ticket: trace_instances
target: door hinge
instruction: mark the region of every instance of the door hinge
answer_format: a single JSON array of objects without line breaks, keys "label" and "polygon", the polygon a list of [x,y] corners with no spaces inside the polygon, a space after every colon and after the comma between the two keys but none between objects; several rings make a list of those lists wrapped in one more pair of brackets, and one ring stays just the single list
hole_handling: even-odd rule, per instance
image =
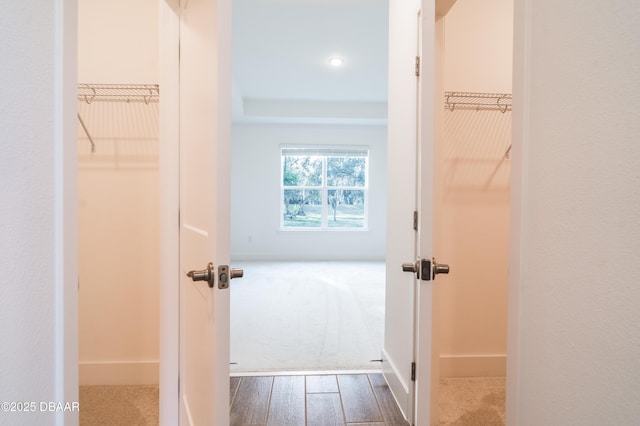
[{"label": "door hinge", "polygon": [[411,367],[411,381],[415,381],[416,379],[416,363],[414,362],[412,362]]},{"label": "door hinge", "polygon": [[418,229],[418,212],[417,210],[413,212],[413,228],[416,232]]},{"label": "door hinge", "polygon": [[420,58],[421,57],[417,56],[415,58],[415,74],[417,77],[420,76]]}]

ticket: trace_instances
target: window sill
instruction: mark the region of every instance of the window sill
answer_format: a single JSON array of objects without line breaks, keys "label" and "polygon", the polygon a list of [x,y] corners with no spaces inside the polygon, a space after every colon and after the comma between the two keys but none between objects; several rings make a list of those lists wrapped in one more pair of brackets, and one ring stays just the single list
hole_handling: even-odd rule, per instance
[{"label": "window sill", "polygon": [[325,232],[329,233],[344,232],[368,232],[370,231],[368,227],[366,228],[302,228],[304,227],[296,228],[288,228],[280,227],[277,232],[286,233],[320,233]]}]

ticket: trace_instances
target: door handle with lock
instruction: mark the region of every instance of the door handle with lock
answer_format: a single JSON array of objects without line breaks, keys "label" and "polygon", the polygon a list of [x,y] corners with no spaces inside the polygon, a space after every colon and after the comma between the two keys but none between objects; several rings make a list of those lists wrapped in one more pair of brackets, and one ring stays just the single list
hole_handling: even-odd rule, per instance
[{"label": "door handle with lock", "polygon": [[414,263],[404,263],[401,269],[405,272],[411,272],[416,274],[416,278],[426,281],[434,279],[437,274],[449,274],[450,269],[449,265],[436,263],[435,258],[431,260],[418,258]]},{"label": "door handle with lock", "polygon": [[[229,282],[231,279],[243,277],[244,273],[243,269],[231,268],[227,265],[220,265],[218,269],[218,289],[225,289],[229,287]],[[194,281],[207,281],[210,288],[213,288],[215,280],[216,274],[214,271],[214,266],[211,262],[207,265],[207,269],[190,271],[186,274]]]},{"label": "door handle with lock", "polygon": [[187,272],[187,276],[191,278],[194,282],[199,281],[207,281],[210,288],[213,288],[215,279],[214,267],[213,263],[209,262],[206,269],[202,270],[194,270]]}]

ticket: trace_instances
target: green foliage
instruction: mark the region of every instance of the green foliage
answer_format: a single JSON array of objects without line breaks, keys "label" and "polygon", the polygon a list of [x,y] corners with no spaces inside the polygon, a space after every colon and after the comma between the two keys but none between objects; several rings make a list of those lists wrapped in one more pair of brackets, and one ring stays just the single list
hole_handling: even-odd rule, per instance
[{"label": "green foliage", "polygon": [[329,157],[327,160],[327,186],[334,186],[364,187],[366,178],[365,172],[366,170],[366,159],[362,157]]},{"label": "green foliage", "polygon": [[321,157],[309,156],[284,156],[283,182],[284,186],[318,186],[322,185],[322,172],[323,162]]},{"label": "green foliage", "polygon": [[[364,228],[364,215],[366,176],[366,158],[360,157],[288,156],[284,156],[283,167],[283,187],[299,187],[295,189],[287,189],[283,190],[284,216],[284,227],[320,227],[322,222],[322,192],[319,187],[325,187],[327,192],[327,202],[331,210],[332,216],[327,225],[331,227]],[[323,186],[323,169],[326,160],[326,181]],[[343,189],[344,187],[359,188],[364,189]],[[315,187],[319,189],[308,189],[304,187]]]}]

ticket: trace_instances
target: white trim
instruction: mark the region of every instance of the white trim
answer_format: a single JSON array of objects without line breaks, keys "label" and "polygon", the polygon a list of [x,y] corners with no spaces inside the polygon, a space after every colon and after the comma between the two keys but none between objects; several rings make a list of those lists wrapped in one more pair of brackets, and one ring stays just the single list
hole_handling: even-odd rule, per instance
[{"label": "white trim", "polygon": [[365,374],[373,374],[382,373],[381,369],[368,369],[364,370],[307,370],[285,371],[259,371],[237,372],[231,372],[229,377],[259,377],[282,376],[295,376],[332,375],[342,375]]},{"label": "white trim", "polygon": [[157,359],[152,361],[119,361],[97,362],[80,362],[79,364],[80,378],[81,376],[80,386],[109,385],[154,385],[159,383],[159,368],[160,364]]},{"label": "white trim", "polygon": [[507,358],[506,354],[472,354],[470,355],[440,355],[440,365],[439,370],[441,378],[462,377],[502,377],[506,376],[506,366]]},{"label": "white trim", "polygon": [[179,37],[180,13],[179,0],[159,0],[159,46],[160,56],[159,67],[160,71],[159,82],[162,89],[162,100],[159,106],[160,119],[159,148],[160,212],[160,365],[159,373],[160,393],[160,425],[174,426],[179,424],[179,394],[178,390],[179,372],[179,230],[178,216],[179,196],[179,71]]},{"label": "white trim", "polygon": [[[54,192],[55,211],[54,264],[55,299],[53,303],[55,323],[54,328],[55,340],[55,397],[58,402],[69,402],[78,401],[78,268],[77,218],[78,214],[77,189],[77,129],[76,125],[77,55],[77,1],[56,0],[55,4],[54,65],[55,69],[54,94],[54,171],[55,175]],[[54,417],[57,426],[78,424],[79,418],[77,413],[69,412],[57,412]]]},{"label": "white trim", "polygon": [[519,389],[518,375],[519,347],[520,283],[522,255],[522,231],[525,219],[526,206],[522,204],[526,196],[527,167],[529,124],[528,120],[530,92],[529,77],[531,48],[532,2],[528,0],[516,0],[514,4],[513,90],[511,172],[510,237],[508,299],[507,334],[507,349],[506,424],[518,425]]},{"label": "white trim", "polygon": [[[406,420],[409,416],[410,406],[410,386],[414,385],[407,383],[402,380],[402,375],[398,373],[398,368],[390,358],[384,349],[382,351],[382,360],[383,358],[382,368],[385,378],[398,406]],[[410,366],[406,366],[405,368],[410,368]]]}]

